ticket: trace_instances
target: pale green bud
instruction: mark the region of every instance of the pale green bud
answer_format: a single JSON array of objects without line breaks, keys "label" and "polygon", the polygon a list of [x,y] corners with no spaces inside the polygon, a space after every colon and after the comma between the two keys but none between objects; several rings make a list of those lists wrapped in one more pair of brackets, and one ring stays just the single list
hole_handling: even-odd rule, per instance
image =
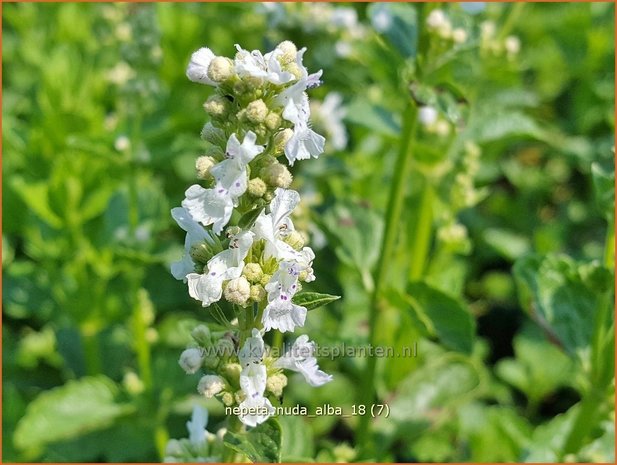
[{"label": "pale green bud", "polygon": [[264,181],[261,178],[257,177],[256,178],[250,179],[248,183],[248,187],[247,190],[250,195],[258,198],[263,196],[267,192],[267,187]]},{"label": "pale green bud", "polygon": [[256,284],[251,286],[250,291],[250,300],[254,302],[261,302],[266,296],[266,292],[264,288],[261,284]]},{"label": "pale green bud", "polygon": [[233,304],[244,306],[247,302],[250,296],[250,284],[244,276],[234,279],[230,280],[227,284],[224,290],[224,296],[227,301]]},{"label": "pale green bud", "polygon": [[287,167],[279,163],[275,163],[262,169],[260,174],[263,179],[269,184],[275,187],[285,188],[289,187],[292,181],[292,176]]},{"label": "pale green bud", "polygon": [[208,156],[201,156],[195,161],[196,174],[199,179],[208,179],[210,176],[210,169],[216,164],[216,160],[212,157]]},{"label": "pale green bud", "polygon": [[257,263],[247,263],[244,267],[242,275],[245,276],[248,281],[252,283],[256,283],[260,281],[263,275],[262,267]]},{"label": "pale green bud", "polygon": [[191,332],[191,337],[199,344],[203,346],[211,344],[211,334],[209,329],[207,326],[200,324],[194,328]]},{"label": "pale green bud", "polygon": [[141,394],[145,389],[144,383],[137,375],[137,374],[131,371],[126,373],[123,378],[123,384],[125,388],[130,394],[135,395]]},{"label": "pale green bud", "polygon": [[253,101],[249,103],[246,109],[246,118],[250,121],[254,123],[259,123],[263,122],[268,114],[268,109],[265,103],[260,99]]},{"label": "pale green bud", "polygon": [[287,384],[287,377],[282,373],[277,373],[267,378],[266,387],[267,390],[277,397],[281,396],[284,388]]},{"label": "pale green bud", "polygon": [[235,392],[234,397],[237,403],[239,404],[245,400],[246,398],[246,394],[241,390],[239,390]]},{"label": "pale green bud", "polygon": [[293,129],[287,128],[275,134],[274,141],[274,152],[277,156],[283,153],[286,145],[293,135]]},{"label": "pale green bud", "polygon": [[282,120],[280,115],[274,112],[269,112],[266,117],[264,121],[265,126],[270,130],[274,130],[278,128],[281,124]]},{"label": "pale green bud", "polygon": [[353,461],[356,457],[357,453],[352,447],[345,443],[343,443],[334,447],[332,451],[336,462],[341,463],[348,463]]},{"label": "pale green bud", "polygon": [[212,125],[212,123],[208,122],[204,126],[201,132],[201,137],[212,144],[217,145],[223,147],[226,145],[227,141],[223,130]]},{"label": "pale green bud", "polygon": [[229,108],[229,101],[225,98],[216,94],[209,97],[207,101],[203,105],[205,111],[212,117],[223,117],[228,112]]},{"label": "pale green bud", "polygon": [[197,348],[189,348],[182,352],[179,360],[179,364],[184,371],[188,374],[192,374],[196,372],[202,365],[204,358],[201,349]]},{"label": "pale green bud", "polygon": [[223,370],[225,375],[229,381],[236,384],[239,382],[239,378],[242,371],[242,366],[238,363],[229,363],[224,366]]},{"label": "pale green bud", "polygon": [[210,63],[207,73],[209,78],[213,81],[218,82],[223,82],[231,78],[234,74],[234,66],[233,62],[229,58],[217,56]]},{"label": "pale green bud", "polygon": [[233,405],[234,403],[234,397],[232,393],[228,392],[224,392],[221,397],[221,399],[224,405],[229,407]]},{"label": "pale green bud", "polygon": [[278,44],[276,48],[282,52],[278,59],[280,63],[284,65],[295,61],[296,59],[297,49],[296,45],[292,42],[287,40]]},{"label": "pale green bud", "polygon": [[272,275],[264,273],[260,282],[261,285],[264,286],[269,283],[272,277]]},{"label": "pale green bud", "polygon": [[299,251],[304,247],[305,243],[303,236],[300,232],[294,230],[289,233],[284,239],[284,241],[297,251]]}]

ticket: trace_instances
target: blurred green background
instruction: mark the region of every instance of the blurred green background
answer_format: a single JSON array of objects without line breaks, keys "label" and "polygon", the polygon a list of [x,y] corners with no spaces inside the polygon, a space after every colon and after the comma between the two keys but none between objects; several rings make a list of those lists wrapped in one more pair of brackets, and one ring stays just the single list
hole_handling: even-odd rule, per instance
[{"label": "blurred green background", "polygon": [[[332,125],[332,111],[313,110],[314,125],[330,142],[321,158],[294,166],[294,185],[305,201],[295,225],[309,232],[317,257],[315,290],[344,296],[340,301],[310,314],[305,331],[321,345],[362,345],[367,343],[369,305],[401,130],[400,114],[410,90],[418,103],[438,109],[440,124],[417,125],[413,143],[414,164],[405,184],[407,190],[380,308],[376,340],[393,348],[418,343],[418,358],[378,360],[375,381],[364,378],[364,359],[341,358],[319,362],[336,380],[315,390],[291,378],[284,404],[352,406],[358,389],[372,389],[391,407],[391,416],[370,422],[377,445],[371,457],[361,457],[355,446],[358,419],[283,417],[283,458],[322,461],[614,461],[614,369],[607,349],[613,329],[614,147],[614,4],[441,4],[468,39],[460,44],[438,37],[424,26],[429,13],[441,5],[297,4],[3,4],[3,222],[2,239],[3,295],[3,461],[159,461],[169,438],[186,437],[185,423],[195,401],[210,410],[209,432],[224,424],[221,404],[196,397],[194,376],[186,376],[176,363],[194,325],[211,317],[169,273],[169,264],[182,256],[183,234],[168,214],[194,179],[194,162],[205,146],[198,135],[207,118],[201,107],[210,90],[187,80],[184,72],[192,51],[206,45],[219,55],[233,56],[235,42],[247,49],[269,50],[285,38],[308,48],[304,62],[310,70],[324,69],[323,86],[310,92],[316,105],[337,92],[347,116]],[[413,264],[422,234],[428,257],[425,263]],[[459,317],[452,327],[443,315]],[[408,271],[420,265],[421,277]]]}]

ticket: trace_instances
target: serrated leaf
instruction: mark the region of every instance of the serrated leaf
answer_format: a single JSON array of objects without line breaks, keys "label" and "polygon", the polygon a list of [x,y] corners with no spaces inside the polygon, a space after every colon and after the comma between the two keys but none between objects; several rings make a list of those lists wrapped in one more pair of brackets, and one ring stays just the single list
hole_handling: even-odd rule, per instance
[{"label": "serrated leaf", "polygon": [[230,447],[234,450],[247,456],[252,462],[267,463],[276,463],[280,462],[281,446],[281,427],[276,419],[272,418],[267,421],[255,427],[250,429],[244,434],[238,434],[228,431],[224,437],[224,442],[226,446]]},{"label": "serrated leaf", "polygon": [[408,299],[412,306],[413,310],[420,313],[419,319],[429,325],[429,331],[433,332],[443,344],[455,350],[471,354],[475,332],[475,322],[469,310],[459,301],[439,290],[421,282],[417,282],[407,285]]},{"label": "serrated leaf", "polygon": [[241,229],[246,230],[250,229],[253,225],[265,207],[260,207],[252,210],[244,214],[239,220],[238,225]]},{"label": "serrated leaf", "polygon": [[91,431],[103,429],[113,423],[116,418],[131,411],[132,407],[127,404],[116,404],[117,387],[110,379],[104,376],[82,378],[78,380],[70,381],[66,384],[41,394],[29,404],[24,417],[19,421],[14,436],[14,442],[17,448],[24,450],[31,449],[37,449],[53,442],[74,438]]},{"label": "serrated leaf", "polygon": [[303,306],[308,310],[312,310],[328,304],[341,298],[338,296],[328,294],[324,294],[316,292],[299,292],[292,299],[295,304]]}]

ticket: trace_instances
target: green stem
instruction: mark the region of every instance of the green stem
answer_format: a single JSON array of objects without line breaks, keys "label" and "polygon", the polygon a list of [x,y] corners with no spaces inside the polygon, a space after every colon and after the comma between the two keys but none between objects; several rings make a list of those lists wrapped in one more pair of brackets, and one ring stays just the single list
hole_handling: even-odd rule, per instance
[{"label": "green stem", "polygon": [[[369,342],[373,347],[377,345],[377,323],[379,311],[379,298],[393,251],[399,227],[406,185],[405,181],[408,177],[411,158],[411,148],[416,125],[417,110],[415,104],[410,100],[407,104],[403,114],[403,125],[399,150],[394,170],[394,177],[389,195],[384,232],[374,282],[374,288],[372,293],[369,317]],[[376,357],[367,357],[364,380],[366,388],[360,391],[360,403],[367,406],[373,403],[375,398],[374,383],[376,364]],[[363,457],[372,453],[373,447],[369,431],[370,415],[360,416],[356,444],[362,447]]]},{"label": "green stem", "polygon": [[[237,416],[233,416],[228,417],[228,431],[235,433],[240,433],[243,429],[243,425]],[[230,463],[235,462],[236,451],[225,444],[225,448],[222,460],[223,463]]]},{"label": "green stem", "polygon": [[506,38],[509,34],[513,28],[517,21],[521,15],[525,6],[525,2],[518,2],[513,4],[508,14],[498,35],[498,40],[502,40]]},{"label": "green stem", "polygon": [[133,305],[133,329],[134,347],[137,357],[138,370],[147,392],[151,391],[152,385],[151,360],[150,346],[147,337],[148,326],[144,312],[140,304],[139,298],[138,283],[134,278],[132,283]]},{"label": "green stem", "polygon": [[86,373],[89,375],[94,375],[102,373],[102,364],[99,347],[98,336],[98,332],[94,325],[86,323],[81,328],[81,333],[83,340],[84,352],[86,367]]},{"label": "green stem", "polygon": [[415,231],[413,235],[412,247],[410,252],[411,256],[411,261],[409,273],[409,280],[414,281],[419,280],[423,274],[430,246],[431,238],[433,215],[433,187],[427,177],[421,195]]}]

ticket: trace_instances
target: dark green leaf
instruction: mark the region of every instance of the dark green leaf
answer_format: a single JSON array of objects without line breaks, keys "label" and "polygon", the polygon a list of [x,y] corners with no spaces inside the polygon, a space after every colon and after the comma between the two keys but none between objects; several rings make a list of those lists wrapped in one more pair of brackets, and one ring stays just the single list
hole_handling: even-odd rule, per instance
[{"label": "dark green leaf", "polygon": [[299,292],[292,299],[295,304],[303,306],[307,308],[307,310],[312,310],[328,304],[336,300],[340,299],[340,296],[325,294],[314,292]]},{"label": "dark green leaf", "polygon": [[238,225],[241,229],[246,230],[250,229],[253,225],[265,207],[259,207],[261,208],[256,208],[244,214],[239,220]]},{"label": "dark green leaf", "polygon": [[439,290],[421,282],[416,282],[409,285],[407,289],[409,301],[414,311],[419,314],[419,319],[425,322],[431,332],[437,336],[443,344],[455,350],[470,353],[473,345],[475,329],[475,322],[471,314],[464,304]]},{"label": "dark green leaf", "polygon": [[247,456],[252,462],[271,463],[276,463],[280,462],[281,446],[281,427],[276,419],[272,418],[268,421],[248,430],[247,434],[239,434],[231,432],[227,432],[224,437],[224,441],[225,445]]}]

